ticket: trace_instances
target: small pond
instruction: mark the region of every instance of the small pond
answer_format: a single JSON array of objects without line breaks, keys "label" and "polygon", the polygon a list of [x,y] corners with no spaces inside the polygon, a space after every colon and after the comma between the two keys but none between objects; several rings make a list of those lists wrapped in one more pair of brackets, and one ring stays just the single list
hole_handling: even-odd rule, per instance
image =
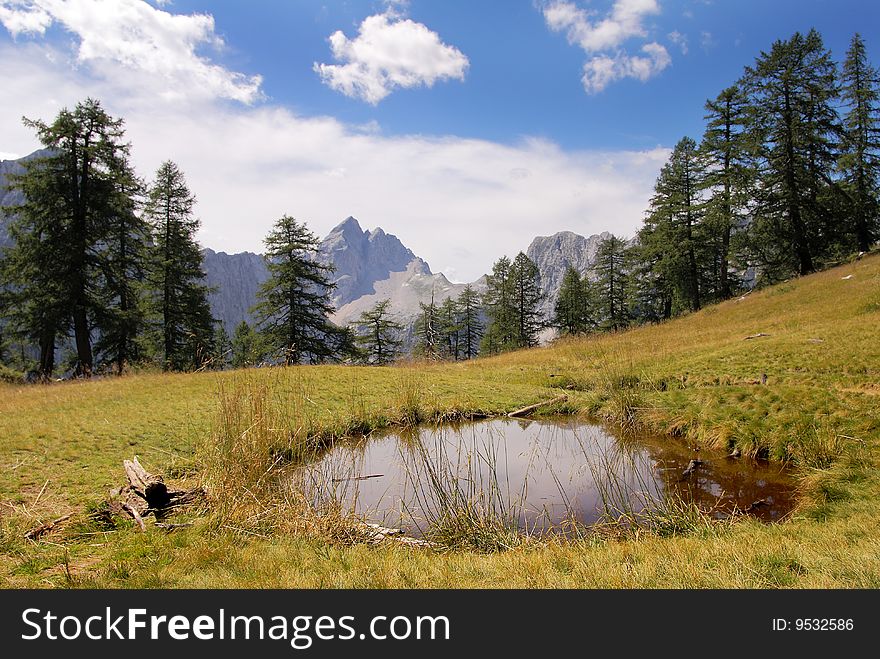
[{"label": "small pond", "polygon": [[[677,495],[723,517],[738,509],[768,522],[778,520],[793,508],[795,496],[793,480],[780,465],[728,458],[724,453],[693,450],[677,439],[640,434],[631,435],[576,419],[541,421],[505,418],[471,423],[420,428],[341,442],[305,470],[307,489],[316,497],[331,498],[375,523],[404,529],[417,537],[452,502],[503,514],[506,519],[515,519],[520,528],[538,532],[556,528],[573,519],[587,525],[597,522],[605,511],[641,512],[667,495]],[[703,462],[688,475],[684,475],[693,459]]]}]

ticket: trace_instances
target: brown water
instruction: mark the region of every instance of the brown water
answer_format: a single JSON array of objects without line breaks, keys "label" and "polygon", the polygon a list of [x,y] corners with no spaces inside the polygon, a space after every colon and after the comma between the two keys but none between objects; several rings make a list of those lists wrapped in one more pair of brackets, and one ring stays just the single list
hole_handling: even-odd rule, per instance
[{"label": "brown water", "polygon": [[[335,499],[370,520],[420,535],[450,498],[515,519],[520,528],[539,531],[555,528],[572,517],[584,524],[594,524],[608,509],[640,512],[672,492],[722,517],[737,509],[766,521],[778,520],[794,506],[794,485],[782,467],[705,451],[696,452],[675,439],[645,435],[627,436],[601,425],[586,424],[579,420],[547,421],[497,419],[475,423],[430,427],[340,443],[305,471],[316,497]],[[682,475],[694,457],[704,462],[688,477]]]}]

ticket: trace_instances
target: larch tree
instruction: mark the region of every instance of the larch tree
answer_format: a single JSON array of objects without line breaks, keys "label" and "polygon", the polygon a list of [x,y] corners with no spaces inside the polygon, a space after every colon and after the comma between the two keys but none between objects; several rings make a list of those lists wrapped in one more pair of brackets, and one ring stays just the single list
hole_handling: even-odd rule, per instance
[{"label": "larch tree", "polygon": [[707,123],[700,149],[705,169],[702,185],[709,195],[706,205],[706,234],[712,252],[712,280],[717,299],[725,299],[731,297],[734,288],[730,280],[731,254],[731,239],[735,231],[745,224],[752,177],[752,171],[749,165],[746,127],[748,119],[746,98],[739,85],[734,85],[722,91],[716,99],[707,101],[705,105]]},{"label": "larch tree", "polygon": [[792,274],[808,274],[816,268],[817,260],[841,232],[839,219],[828,208],[834,185],[831,175],[835,162],[836,111],[833,106],[837,94],[835,66],[817,31],[812,30],[806,35],[797,32],[788,41],[775,41],[769,53],[762,53],[752,67],[747,67],[742,83],[748,99],[750,141],[753,148],[758,183],[755,188],[757,204],[749,228],[748,244],[752,257],[768,281],[774,281]]},{"label": "larch tree", "polygon": [[385,365],[394,361],[398,355],[402,344],[400,336],[403,326],[398,322],[394,320],[389,309],[390,305],[390,299],[384,299],[362,314],[354,323],[355,339],[362,353],[362,360],[366,363],[372,365]]},{"label": "larch tree", "polygon": [[95,347],[102,361],[115,364],[116,372],[121,375],[126,365],[141,360],[143,356],[142,336],[147,326],[146,291],[143,282],[149,267],[150,241],[150,226],[139,212],[139,200],[143,192],[143,183],[135,176],[131,167],[126,163],[122,163],[119,170],[126,173],[116,183],[116,201],[108,222],[104,253],[105,257],[101,262],[102,302],[96,314],[101,333]]},{"label": "larch tree", "polygon": [[613,235],[602,241],[598,246],[594,268],[596,275],[592,304],[596,312],[599,328],[613,331],[621,329],[629,325],[627,292],[629,287],[626,269],[626,245],[624,241]]},{"label": "larch tree", "polygon": [[481,319],[482,309],[479,295],[469,283],[460,294],[456,301],[459,312],[461,353],[464,359],[474,359],[479,353],[479,347],[484,331],[483,324]]},{"label": "larch tree", "polygon": [[577,335],[587,331],[589,319],[588,304],[585,283],[578,271],[569,265],[564,273],[554,310],[553,324],[562,334]]},{"label": "larch tree", "polygon": [[150,282],[155,295],[153,301],[158,316],[159,344],[165,370],[187,370],[203,366],[211,358],[214,333],[214,322],[208,301],[208,288],[204,283],[203,256],[194,238],[200,224],[193,214],[195,198],[187,186],[184,175],[174,162],[166,161],[161,165],[149,190],[146,213],[152,227],[155,254],[151,265]]},{"label": "larch tree", "polygon": [[846,55],[841,75],[842,87],[841,95],[846,112],[843,118],[843,149],[838,162],[849,201],[851,228],[856,248],[867,252],[880,235],[880,155],[880,71],[868,61],[864,42],[859,34],[855,34]]},{"label": "larch tree", "polygon": [[51,124],[38,120],[24,119],[25,125],[34,130],[46,150],[45,155],[25,162],[25,173],[11,178],[11,187],[23,193],[25,200],[21,206],[10,209],[15,217],[9,232],[15,244],[4,259],[4,278],[13,294],[10,300],[13,327],[22,335],[40,346],[39,374],[46,379],[55,368],[56,343],[72,330],[75,350],[75,375],[90,376],[95,364],[92,341],[97,311],[101,310],[108,241],[112,235],[113,219],[124,213],[126,184],[132,176],[128,163],[129,145],[123,142],[123,121],[107,114],[96,99],[86,99],[72,110],[62,109]]},{"label": "larch tree", "polygon": [[318,363],[334,356],[332,342],[328,337],[338,331],[328,320],[334,309],[330,298],[334,285],[330,280],[333,269],[317,260],[318,239],[305,225],[289,215],[285,215],[278,219],[264,241],[266,249],[265,256],[269,277],[258,291],[258,302],[254,309],[264,347],[278,355],[287,366],[304,362]]},{"label": "larch tree", "polygon": [[535,347],[538,343],[538,334],[547,325],[540,306],[544,298],[539,270],[536,264],[524,253],[520,251],[514,259],[511,265],[511,281],[514,298],[514,304],[516,324],[516,347]]},{"label": "larch tree", "polygon": [[487,354],[495,354],[518,347],[516,342],[518,329],[517,324],[513,282],[512,277],[512,263],[509,257],[505,256],[498,259],[493,265],[492,272],[486,276],[486,290],[483,295],[483,303],[488,319],[488,326],[482,338],[481,351]]}]

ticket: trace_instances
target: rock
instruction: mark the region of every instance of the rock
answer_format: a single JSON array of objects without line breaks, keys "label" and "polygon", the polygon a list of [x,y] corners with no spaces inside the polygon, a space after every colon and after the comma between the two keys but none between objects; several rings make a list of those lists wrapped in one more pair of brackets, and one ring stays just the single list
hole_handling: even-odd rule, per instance
[{"label": "rock", "polygon": [[269,275],[264,256],[248,252],[232,254],[205,249],[203,253],[204,260],[203,265],[206,274],[205,283],[215,289],[208,295],[213,316],[223,322],[227,333],[232,337],[237,326],[243,321],[254,324],[254,318],[249,309],[256,303],[257,292]]},{"label": "rock", "polygon": [[537,266],[541,276],[541,283],[545,298],[542,304],[542,310],[548,319],[552,317],[562,280],[568,266],[572,266],[582,275],[590,273],[595,265],[596,254],[600,243],[611,236],[607,231],[587,238],[569,231],[564,231],[548,236],[535,237],[525,253]]},{"label": "rock", "polygon": [[406,272],[414,261],[419,261],[418,269],[427,274],[432,274],[426,263],[420,259],[395,236],[379,228],[369,231],[364,231],[354,217],[348,217],[328,234],[320,244],[319,253],[321,260],[336,267],[332,279],[336,284],[332,299],[337,309],[365,295],[375,293],[375,283],[388,280],[392,273]]}]

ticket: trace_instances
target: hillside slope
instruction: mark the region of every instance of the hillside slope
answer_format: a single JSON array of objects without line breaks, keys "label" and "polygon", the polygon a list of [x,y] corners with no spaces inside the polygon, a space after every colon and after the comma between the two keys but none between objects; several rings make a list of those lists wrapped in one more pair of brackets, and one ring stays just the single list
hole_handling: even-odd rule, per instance
[{"label": "hillside slope", "polygon": [[[183,375],[150,375],[33,387],[0,385],[0,501],[3,505],[0,579],[12,586],[64,586],[70,569],[76,586],[225,587],[880,587],[880,254],[832,270],[787,282],[664,324],[606,336],[560,341],[549,347],[457,364],[413,364],[386,368],[308,367]],[[488,556],[461,551],[438,554],[391,546],[341,545],[330,538],[217,529],[204,520],[171,536],[152,528],[142,535],[125,526],[95,542],[93,533],[82,535],[88,509],[121,479],[121,461],[135,454],[156,470],[197,481],[221,429],[218,390],[228,400],[264,400],[277,407],[283,433],[309,430],[331,436],[419,419],[439,419],[471,412],[501,413],[558,395],[562,389],[570,398],[563,408],[676,435],[691,443],[789,461],[801,474],[803,501],[797,513],[783,524],[765,525],[749,520],[664,536],[649,533],[627,540],[592,535],[581,541],[551,542]],[[52,535],[52,545],[22,542],[23,529],[70,512],[80,522]]]}]

